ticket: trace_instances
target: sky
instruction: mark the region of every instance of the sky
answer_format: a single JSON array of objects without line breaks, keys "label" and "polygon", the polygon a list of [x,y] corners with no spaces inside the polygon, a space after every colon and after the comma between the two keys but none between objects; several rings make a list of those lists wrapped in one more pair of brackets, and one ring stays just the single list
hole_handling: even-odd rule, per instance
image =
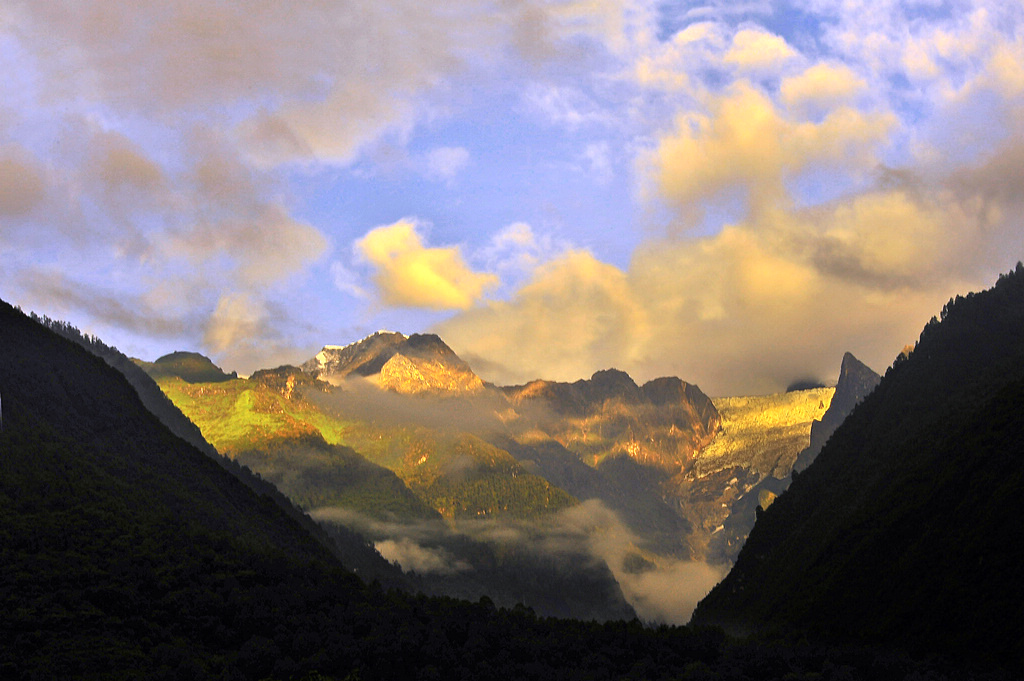
[{"label": "sky", "polygon": [[508,385],[538,378],[572,381],[613,366],[641,381],[674,374],[714,395],[770,393],[798,379],[835,380],[845,350],[882,372],[951,296],[986,288],[1024,256],[1024,5],[1017,1],[660,2],[652,0],[381,0],[377,2],[253,0],[0,0],[0,296],[4,300],[72,324],[133,356],[151,360],[175,349],[197,350],[243,375],[259,368],[304,362],[326,344],[347,344],[379,329],[437,333],[486,380]]}]

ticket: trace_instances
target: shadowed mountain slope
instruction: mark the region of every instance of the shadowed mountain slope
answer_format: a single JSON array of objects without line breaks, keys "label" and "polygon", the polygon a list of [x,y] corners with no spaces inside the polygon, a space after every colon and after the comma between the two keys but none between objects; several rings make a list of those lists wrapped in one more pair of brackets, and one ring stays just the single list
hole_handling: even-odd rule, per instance
[{"label": "shadowed mountain slope", "polygon": [[949,302],[941,317],[926,326],[911,356],[900,360],[836,431],[813,464],[760,516],[732,571],[697,608],[693,622],[720,624],[738,631],[803,632],[814,638],[877,643],[1024,671],[1024,644],[1018,624],[1024,611],[1024,585],[1019,570],[1024,561],[1024,528],[1016,514],[1024,489],[1024,268],[1019,263],[1015,272],[1002,276],[993,289]]}]

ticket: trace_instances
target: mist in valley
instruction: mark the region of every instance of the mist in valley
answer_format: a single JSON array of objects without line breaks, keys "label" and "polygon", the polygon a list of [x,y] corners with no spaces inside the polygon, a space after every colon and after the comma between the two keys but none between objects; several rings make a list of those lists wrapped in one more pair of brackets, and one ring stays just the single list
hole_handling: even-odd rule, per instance
[{"label": "mist in valley", "polygon": [[[310,515],[319,522],[340,524],[358,531],[371,540],[384,558],[422,576],[472,577],[474,573],[494,566],[473,564],[482,555],[516,562],[520,569],[529,565],[544,571],[555,570],[569,581],[583,569],[607,570],[614,578],[623,596],[641,620],[650,623],[686,624],[697,603],[727,572],[728,566],[663,557],[639,547],[644,543],[615,513],[599,500],[589,500],[538,521],[519,521],[508,519],[481,519],[461,520],[453,524],[437,521],[406,523],[381,521],[347,510],[333,507],[313,510]],[[522,593],[524,605],[532,606],[528,593]],[[481,555],[479,545],[487,546],[492,551]]]}]

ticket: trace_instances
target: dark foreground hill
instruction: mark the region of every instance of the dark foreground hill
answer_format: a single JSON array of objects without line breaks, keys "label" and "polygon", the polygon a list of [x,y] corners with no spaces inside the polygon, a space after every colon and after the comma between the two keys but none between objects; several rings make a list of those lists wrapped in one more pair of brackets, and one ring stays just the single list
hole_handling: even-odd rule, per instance
[{"label": "dark foreground hill", "polygon": [[901,359],[837,430],[814,462],[758,520],[730,575],[697,607],[694,622],[720,624],[736,631],[807,634],[820,640],[878,643],[1021,673],[1024,669],[1024,638],[1019,627],[1024,615],[1024,525],[1017,516],[1024,493],[1024,267],[1018,264],[1016,271],[1002,277],[993,289],[949,302],[939,320],[928,324],[910,358]]}]

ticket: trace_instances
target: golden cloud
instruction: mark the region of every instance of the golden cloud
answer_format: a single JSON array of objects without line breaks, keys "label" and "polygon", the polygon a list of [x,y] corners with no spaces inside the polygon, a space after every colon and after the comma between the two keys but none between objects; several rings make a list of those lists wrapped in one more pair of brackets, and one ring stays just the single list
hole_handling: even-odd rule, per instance
[{"label": "golden cloud", "polygon": [[661,138],[657,147],[645,161],[654,177],[658,193],[683,212],[683,217],[692,224],[709,202],[729,198],[738,190],[743,192],[750,207],[768,206],[785,195],[784,181],[819,164],[826,163],[865,166],[873,162],[872,147],[883,141],[895,122],[891,115],[863,113],[848,107],[835,108],[819,123],[789,119],[780,112],[769,97],[746,82],[739,81],[726,95],[711,99],[709,114],[692,113],[680,117],[673,132]]},{"label": "golden cloud", "polygon": [[391,225],[377,227],[355,243],[356,252],[377,269],[374,280],[385,304],[393,306],[418,307],[438,310],[453,309],[467,309],[480,299],[484,292],[498,283],[497,277],[491,274],[475,272],[467,266],[457,246],[440,248],[424,246],[414,221],[403,219]]}]

